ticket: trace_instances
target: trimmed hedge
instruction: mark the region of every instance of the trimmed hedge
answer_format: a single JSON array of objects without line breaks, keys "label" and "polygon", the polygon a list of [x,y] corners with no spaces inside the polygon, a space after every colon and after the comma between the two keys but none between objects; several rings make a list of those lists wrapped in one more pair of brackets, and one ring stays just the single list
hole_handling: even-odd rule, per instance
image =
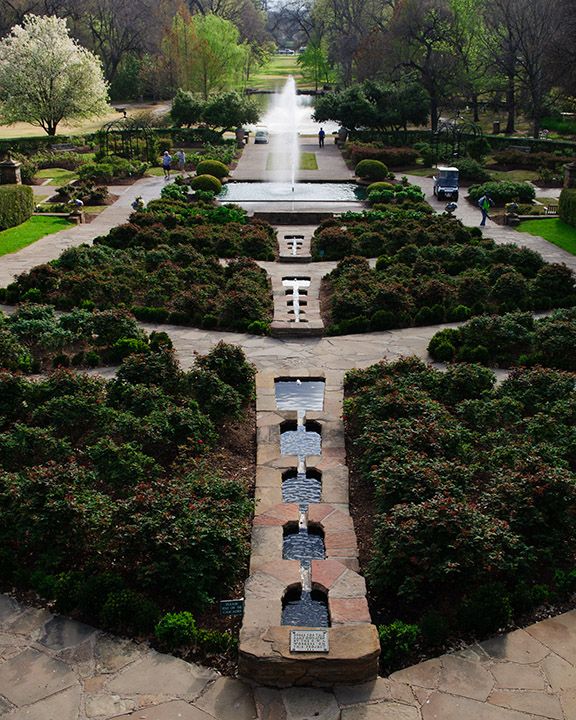
[{"label": "trimmed hedge", "polygon": [[388,169],[385,164],[377,160],[362,160],[355,166],[355,174],[360,178],[373,181],[382,181],[386,179],[388,175]]},{"label": "trimmed hedge", "polygon": [[210,175],[221,180],[229,174],[229,170],[225,164],[216,160],[202,160],[197,166],[196,171],[198,176],[203,175]]},{"label": "trimmed hedge", "polygon": [[218,195],[222,190],[222,185],[219,179],[209,174],[200,174],[193,178],[190,184],[193,190],[211,191]]},{"label": "trimmed hedge", "polygon": [[348,143],[345,150],[345,156],[355,165],[361,161],[366,159],[375,160],[382,162],[389,167],[407,166],[415,164],[418,155],[417,151],[409,147],[386,147],[376,144]]},{"label": "trimmed hedge", "polygon": [[32,216],[34,209],[34,203],[33,192],[30,187],[21,185],[2,185],[0,188],[0,230],[4,230],[22,224]]},{"label": "trimmed hedge", "polygon": [[564,188],[560,194],[558,214],[559,212],[559,217],[562,221],[571,226],[576,228],[576,189],[570,188]]},{"label": "trimmed hedge", "polygon": [[496,205],[503,205],[509,202],[517,201],[523,203],[531,203],[535,198],[535,190],[533,186],[522,182],[487,182],[481,185],[474,185],[469,188],[469,194],[473,201],[478,201],[483,195],[488,194],[492,199]]}]

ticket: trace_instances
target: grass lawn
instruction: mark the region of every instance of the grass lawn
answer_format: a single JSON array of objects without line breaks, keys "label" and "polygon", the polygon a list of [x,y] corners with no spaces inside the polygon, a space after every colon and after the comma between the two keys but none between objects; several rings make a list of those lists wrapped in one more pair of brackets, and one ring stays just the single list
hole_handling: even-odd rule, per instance
[{"label": "grass lawn", "polygon": [[518,227],[517,230],[541,237],[572,254],[576,255],[576,229],[566,224],[562,220],[555,218],[544,220],[531,220],[522,222]]},{"label": "grass lawn", "polygon": [[61,186],[70,182],[78,178],[77,174],[73,171],[60,168],[48,168],[39,170],[36,174],[36,178],[50,178],[48,185],[54,185]]},{"label": "grass lawn", "polygon": [[489,165],[486,168],[495,180],[511,182],[517,182],[532,181],[538,179],[539,175],[537,171],[524,169],[508,171],[496,171],[491,169]]},{"label": "grass lawn", "polygon": [[265,90],[274,90],[282,87],[289,76],[293,76],[298,87],[304,87],[299,66],[297,64],[297,56],[293,55],[283,56],[277,55],[272,57],[271,62],[251,76],[248,82],[250,88]]},{"label": "grass lawn", "polygon": [[[275,170],[280,169],[288,163],[288,153],[269,153],[267,159],[266,170]],[[318,167],[315,153],[306,152],[300,154],[300,159],[299,170],[317,170]]]},{"label": "grass lawn", "polygon": [[[163,169],[164,168],[158,167],[152,167],[147,170],[145,174],[147,176],[161,176],[164,174]],[[171,171],[176,174],[180,174],[175,171]]]},{"label": "grass lawn", "polygon": [[13,253],[33,243],[47,235],[52,234],[64,229],[72,227],[71,223],[62,218],[35,216],[21,225],[0,232],[0,256]]}]

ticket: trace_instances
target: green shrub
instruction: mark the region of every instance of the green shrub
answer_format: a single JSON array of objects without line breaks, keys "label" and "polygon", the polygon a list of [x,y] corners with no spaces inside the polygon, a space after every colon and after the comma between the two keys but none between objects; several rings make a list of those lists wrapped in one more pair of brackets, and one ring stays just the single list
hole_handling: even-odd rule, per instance
[{"label": "green shrub", "polygon": [[263,336],[270,335],[271,329],[269,323],[260,321],[254,321],[247,326],[247,332],[250,333]]},{"label": "green shrub", "polygon": [[476,202],[485,194],[489,195],[496,205],[504,205],[509,202],[515,201],[523,203],[531,203],[535,197],[535,188],[531,185],[527,183],[517,182],[487,182],[481,185],[474,185],[469,188],[469,194],[472,200]]},{"label": "green shrub", "polygon": [[31,217],[34,211],[34,196],[31,188],[23,185],[0,185],[0,231],[22,224]]},{"label": "green shrub", "polygon": [[436,610],[431,610],[425,615],[421,619],[420,625],[423,636],[429,641],[435,644],[442,643],[447,639],[451,631],[451,627],[449,622],[445,615]]},{"label": "green shrub", "polygon": [[379,192],[383,191],[388,190],[394,191],[394,185],[390,183],[380,181],[372,183],[366,188],[366,192],[369,193],[373,191],[377,191]]},{"label": "green shrub", "polygon": [[388,169],[385,164],[377,160],[362,160],[355,166],[355,174],[362,179],[374,181],[384,181],[388,175]]},{"label": "green shrub", "polygon": [[382,625],[378,626],[378,631],[381,647],[381,652],[380,661],[385,666],[393,666],[400,662],[414,650],[417,644],[420,633],[420,628],[416,625],[407,624],[399,620],[397,620],[387,625]]},{"label": "green shrub", "polygon": [[117,632],[130,631],[137,633],[146,633],[151,631],[159,620],[159,609],[155,603],[130,590],[124,590],[109,594],[100,612],[100,617],[103,627],[108,630]]},{"label": "green shrub", "polygon": [[89,351],[86,353],[85,360],[86,364],[90,367],[96,367],[101,364],[101,359],[99,354],[95,351]]},{"label": "green shrub", "polygon": [[206,174],[217,178],[221,180],[229,174],[229,170],[225,164],[216,160],[204,160],[197,164],[196,171],[197,176]]},{"label": "green shrub", "polygon": [[147,353],[149,350],[148,344],[142,340],[134,338],[121,338],[113,345],[110,351],[110,359],[114,362],[120,362],[125,358],[133,354]]},{"label": "green shrub", "polygon": [[458,607],[458,615],[459,621],[464,630],[477,632],[483,635],[494,632],[507,626],[511,620],[512,610],[509,594],[504,584],[500,582],[494,582],[481,586],[470,594],[470,598]]},{"label": "green shrub", "polygon": [[205,174],[201,175],[197,175],[192,179],[191,184],[192,189],[196,190],[209,191],[218,194],[222,191],[222,185],[219,179],[209,174]]},{"label": "green shrub", "polygon": [[237,648],[238,640],[232,637],[227,633],[222,633],[216,630],[211,631],[200,629],[196,632],[195,642],[197,649],[207,654],[219,654],[228,652]]},{"label": "green shrub", "polygon": [[161,191],[161,198],[180,200],[186,201],[189,197],[188,187],[184,185],[180,185],[175,182],[170,184],[163,187]]},{"label": "green shrub", "polygon": [[470,158],[459,159],[454,162],[455,167],[459,168],[459,176],[461,180],[468,180],[482,183],[490,181],[491,179],[490,173],[477,160]]},{"label": "green shrub", "polygon": [[157,639],[171,650],[179,647],[183,645],[192,644],[195,640],[197,632],[195,621],[191,613],[185,611],[177,613],[169,613],[163,616],[160,621],[156,626],[154,631]]},{"label": "green shrub", "polygon": [[576,228],[576,189],[572,188],[564,188],[561,192],[559,202],[558,213],[560,219],[568,225]]},{"label": "green shrub", "polygon": [[539,584],[531,585],[526,582],[520,582],[511,595],[511,601],[514,612],[522,614],[528,612],[534,608],[539,606],[546,602],[550,594],[550,590],[548,586]]},{"label": "green shrub", "polygon": [[70,360],[68,356],[64,353],[59,353],[54,355],[52,359],[52,363],[54,368],[62,367],[67,368],[70,364]]}]

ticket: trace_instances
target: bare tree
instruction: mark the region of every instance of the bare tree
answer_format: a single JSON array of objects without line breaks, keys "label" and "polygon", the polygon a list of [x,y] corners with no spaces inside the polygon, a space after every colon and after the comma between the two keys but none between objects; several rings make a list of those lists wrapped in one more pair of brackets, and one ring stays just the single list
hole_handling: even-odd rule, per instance
[{"label": "bare tree", "polygon": [[555,69],[551,61],[554,44],[563,32],[563,15],[547,0],[491,0],[488,7],[487,22],[492,32],[486,36],[489,42],[493,39],[492,54],[494,63],[502,68],[507,77],[508,89],[507,93],[509,120],[507,131],[513,131],[513,123],[510,119],[510,113],[514,111],[514,94],[515,80],[519,81],[526,91],[530,101],[529,111],[533,120],[533,137],[538,138],[545,98],[557,79]]},{"label": "bare tree", "polygon": [[458,48],[461,42],[453,13],[445,0],[399,0],[396,6],[386,34],[385,55],[393,73],[419,82],[430,95],[430,119],[432,131],[436,131],[439,115],[439,106],[442,101],[453,94],[461,85],[461,64],[458,57]]}]

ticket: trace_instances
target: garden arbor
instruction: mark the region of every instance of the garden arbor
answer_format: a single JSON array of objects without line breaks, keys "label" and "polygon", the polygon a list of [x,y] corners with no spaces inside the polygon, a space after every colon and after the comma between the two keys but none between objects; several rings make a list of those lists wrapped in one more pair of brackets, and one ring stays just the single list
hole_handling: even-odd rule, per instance
[{"label": "garden arbor", "polygon": [[431,145],[435,156],[436,162],[441,161],[450,162],[455,159],[466,156],[468,144],[473,141],[480,141],[483,137],[483,131],[479,126],[462,118],[459,113],[455,117],[443,120],[439,123],[437,129],[432,135]]},{"label": "garden arbor", "polygon": [[142,121],[125,117],[118,120],[109,122],[103,125],[99,132],[99,144],[101,152],[107,155],[115,155],[129,159],[150,159],[154,154],[154,138],[150,127]]}]

